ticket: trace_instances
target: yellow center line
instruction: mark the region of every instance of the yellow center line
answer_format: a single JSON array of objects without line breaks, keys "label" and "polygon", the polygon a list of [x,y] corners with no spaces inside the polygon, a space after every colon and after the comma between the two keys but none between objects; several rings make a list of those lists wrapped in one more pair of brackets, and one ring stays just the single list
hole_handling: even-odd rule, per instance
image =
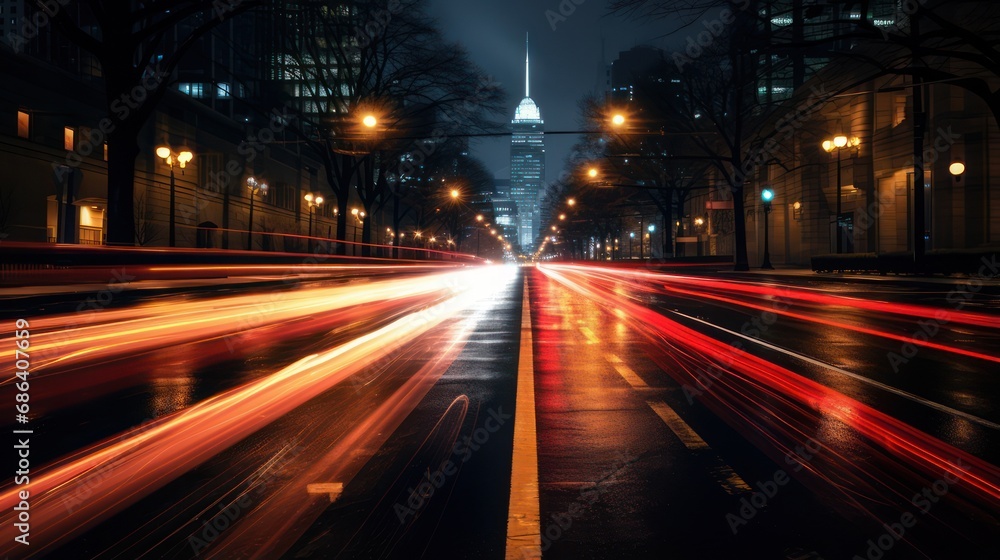
[{"label": "yellow center line", "polygon": [[534,387],[533,354],[528,279],[524,278],[521,333],[515,408],[513,458],[506,544],[506,560],[522,560],[530,558],[541,558],[541,539],[536,425]]}]

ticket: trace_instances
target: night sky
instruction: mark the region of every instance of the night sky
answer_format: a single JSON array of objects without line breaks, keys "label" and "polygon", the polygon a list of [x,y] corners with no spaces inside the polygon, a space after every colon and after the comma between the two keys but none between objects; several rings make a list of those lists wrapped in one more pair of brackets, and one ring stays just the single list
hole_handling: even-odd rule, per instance
[{"label": "night sky", "polygon": [[[560,0],[429,0],[430,13],[438,19],[448,39],[462,43],[469,52],[471,59],[508,90],[509,120],[524,94],[524,45],[525,31],[531,35],[531,96],[541,108],[546,130],[580,130],[577,101],[588,92],[604,90],[603,64],[613,61],[619,52],[640,44],[664,45],[658,38],[665,26],[627,20],[617,16],[607,16],[605,0],[583,0],[579,6],[568,0],[563,3],[575,7],[575,12],[555,24],[555,31],[546,16],[547,9],[559,13]],[[472,150],[498,178],[509,178],[509,138],[479,141]],[[570,149],[577,137],[571,135],[546,137],[546,179],[551,182],[558,178]],[[605,40],[602,63],[602,36]]]}]

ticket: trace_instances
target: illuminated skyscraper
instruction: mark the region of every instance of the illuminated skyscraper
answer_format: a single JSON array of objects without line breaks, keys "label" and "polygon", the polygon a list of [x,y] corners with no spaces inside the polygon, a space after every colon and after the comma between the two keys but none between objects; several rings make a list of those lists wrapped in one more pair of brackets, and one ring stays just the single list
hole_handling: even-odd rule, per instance
[{"label": "illuminated skyscraper", "polygon": [[539,195],[544,177],[545,152],[544,145],[544,123],[538,107],[530,97],[530,69],[526,38],[525,85],[525,96],[519,104],[512,121],[510,195],[517,205],[517,241],[523,251],[530,251],[534,246],[540,227]]}]

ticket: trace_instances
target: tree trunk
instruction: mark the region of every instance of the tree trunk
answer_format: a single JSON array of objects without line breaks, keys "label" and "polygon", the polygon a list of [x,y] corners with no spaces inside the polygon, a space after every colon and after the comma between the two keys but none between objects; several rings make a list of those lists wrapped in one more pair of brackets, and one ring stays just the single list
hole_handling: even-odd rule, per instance
[{"label": "tree trunk", "polygon": [[733,200],[734,224],[734,271],[749,271],[747,248],[746,222],[743,187],[732,187]]},{"label": "tree trunk", "polygon": [[138,131],[133,129],[128,122],[124,122],[108,134],[108,177],[107,181],[108,219],[107,245],[134,246],[136,242],[134,221],[134,179],[136,162],[139,152],[139,147],[137,139]]}]

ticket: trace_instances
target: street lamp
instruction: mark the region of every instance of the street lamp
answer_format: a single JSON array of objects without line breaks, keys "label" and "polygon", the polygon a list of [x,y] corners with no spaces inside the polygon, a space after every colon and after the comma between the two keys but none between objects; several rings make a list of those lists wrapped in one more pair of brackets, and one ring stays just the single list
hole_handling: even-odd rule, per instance
[{"label": "street lamp", "polygon": [[362,124],[366,127],[372,129],[376,127],[378,123],[377,118],[373,115],[369,114],[369,115],[364,116],[362,120]]},{"label": "street lamp", "polygon": [[[479,257],[480,255],[480,234],[481,228],[477,227],[476,230],[477,243],[476,244],[476,256]],[[476,216],[476,221],[482,223],[484,220],[484,215],[480,214]]]},{"label": "street lamp", "polygon": [[621,114],[615,114],[612,118],[612,124],[617,127],[619,127],[625,124],[626,120],[625,116]]},{"label": "street lamp", "polygon": [[193,159],[193,153],[189,150],[183,149],[178,153],[174,153],[169,146],[162,145],[156,148],[155,152],[157,156],[164,160],[170,169],[169,211],[169,227],[168,242],[170,247],[175,247],[175,175],[174,170],[175,164],[184,170],[187,163]]},{"label": "street lamp", "polygon": [[629,259],[631,260],[633,257],[633,241],[635,236],[635,232],[630,232],[629,235]]},{"label": "street lamp", "polygon": [[761,267],[764,270],[773,270],[770,260],[769,247],[769,225],[768,216],[771,211],[771,204],[775,194],[773,190],[769,188],[764,188],[761,193],[764,211],[764,252],[763,261]]},{"label": "street lamp", "polygon": [[309,210],[309,239],[308,244],[309,248],[309,252],[312,252],[313,222],[313,216],[315,209],[319,207],[324,201],[323,197],[318,195],[314,195],[311,193],[307,193],[304,197],[307,202]]},{"label": "street lamp", "polygon": [[836,150],[837,154],[837,179],[836,202],[836,253],[840,255],[843,251],[843,237],[841,229],[842,195],[842,180],[841,153],[843,149],[858,147],[860,140],[857,136],[849,138],[844,135],[838,135],[833,138],[822,142],[822,147],[825,151],[830,152]]},{"label": "street lamp", "polygon": [[253,176],[249,176],[246,181],[247,186],[250,190],[250,201],[248,227],[247,246],[247,251],[252,250],[252,234],[253,222],[254,200],[257,193],[261,193],[262,197],[267,195],[268,185],[264,182],[259,180]]},{"label": "street lamp", "polygon": [[573,207],[571,206],[575,206],[576,202],[575,198],[569,198],[567,201],[568,206]]},{"label": "street lamp", "polygon": [[366,215],[364,211],[359,210],[358,208],[352,208],[351,213],[355,218],[355,223],[352,225],[354,229],[354,233],[353,238],[355,243],[355,247],[352,251],[352,254],[356,254],[356,245],[358,242],[358,223],[363,223],[364,219]]},{"label": "street lamp", "polygon": [[961,181],[961,176],[965,173],[966,167],[964,163],[960,161],[953,161],[949,166],[949,171],[953,176],[956,182],[957,183]]}]

